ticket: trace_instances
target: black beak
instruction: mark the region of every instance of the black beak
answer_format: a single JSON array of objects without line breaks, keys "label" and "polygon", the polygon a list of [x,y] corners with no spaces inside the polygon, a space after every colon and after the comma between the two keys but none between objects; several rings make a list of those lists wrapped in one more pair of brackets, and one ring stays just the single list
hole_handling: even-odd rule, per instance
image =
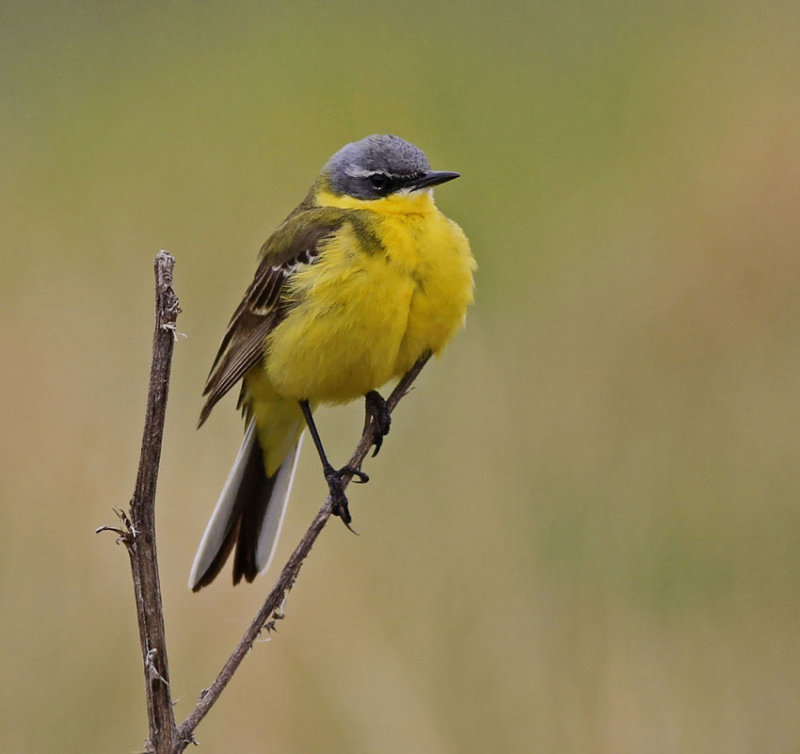
[{"label": "black beak", "polygon": [[410,180],[408,186],[413,189],[418,189],[438,185],[460,177],[459,173],[447,171],[437,171],[429,170],[418,176]]}]

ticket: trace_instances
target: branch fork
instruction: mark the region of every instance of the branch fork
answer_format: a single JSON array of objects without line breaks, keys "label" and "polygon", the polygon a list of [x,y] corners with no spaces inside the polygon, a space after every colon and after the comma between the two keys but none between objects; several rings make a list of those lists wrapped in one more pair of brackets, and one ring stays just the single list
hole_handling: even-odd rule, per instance
[{"label": "branch fork", "polygon": [[[282,570],[274,586],[221,670],[210,686],[203,689],[193,710],[180,725],[176,725],[170,686],[166,641],[156,548],[155,523],[155,498],[162,444],[173,347],[180,334],[176,328],[177,317],[181,310],[172,286],[172,276],[175,260],[168,252],[162,251],[155,257],[156,311],[152,362],[140,461],[130,512],[114,509],[122,526],[99,526],[95,532],[109,531],[117,535],[116,542],[124,544],[130,556],[145,681],[149,729],[146,752],[156,754],[180,754],[191,744],[195,744],[194,731],[213,706],[260,634],[265,630],[268,635],[277,630],[277,622],[284,619],[286,601],[304,561],[332,513],[333,500],[328,496]],[[382,437],[375,415],[368,412],[360,440],[347,465],[359,470],[370,448],[381,443]],[[384,421],[387,425],[391,413],[406,393],[431,355],[426,353],[399,382],[386,401]],[[351,482],[352,474],[342,478],[343,489]]]}]

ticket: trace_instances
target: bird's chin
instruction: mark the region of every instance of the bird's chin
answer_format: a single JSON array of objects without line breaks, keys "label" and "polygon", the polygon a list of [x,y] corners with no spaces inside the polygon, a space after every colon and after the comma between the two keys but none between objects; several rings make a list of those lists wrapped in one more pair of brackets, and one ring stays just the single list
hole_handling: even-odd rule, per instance
[{"label": "bird's chin", "polygon": [[426,187],[422,188],[403,188],[382,199],[377,200],[384,211],[400,214],[423,214],[433,210],[434,205],[432,188]]},{"label": "bird's chin", "polygon": [[417,203],[426,203],[432,200],[434,195],[432,187],[414,188],[413,187],[402,188],[395,192],[390,198],[396,197],[408,202]]}]

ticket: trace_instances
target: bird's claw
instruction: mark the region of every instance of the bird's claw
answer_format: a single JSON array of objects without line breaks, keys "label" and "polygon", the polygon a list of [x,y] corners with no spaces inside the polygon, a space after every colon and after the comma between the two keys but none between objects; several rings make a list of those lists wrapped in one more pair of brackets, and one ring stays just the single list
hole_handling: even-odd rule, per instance
[{"label": "bird's claw", "polygon": [[381,448],[384,437],[388,434],[391,424],[391,413],[384,398],[377,391],[371,390],[365,396],[365,404],[367,419],[372,428],[372,443],[375,447],[372,456],[376,456]]},{"label": "bird's claw", "polygon": [[357,478],[353,480],[356,483],[366,483],[370,480],[368,474],[357,468],[349,465],[347,465],[340,468],[336,473],[340,479],[345,475],[349,475]]},{"label": "bird's claw", "polygon": [[332,503],[331,511],[333,515],[340,517],[347,528],[355,534],[358,534],[350,525],[352,517],[349,511],[349,503],[344,491],[342,480],[346,476],[354,477],[357,483],[366,483],[370,477],[364,472],[352,466],[346,465],[337,470],[331,467],[325,470],[325,477],[328,484]]}]

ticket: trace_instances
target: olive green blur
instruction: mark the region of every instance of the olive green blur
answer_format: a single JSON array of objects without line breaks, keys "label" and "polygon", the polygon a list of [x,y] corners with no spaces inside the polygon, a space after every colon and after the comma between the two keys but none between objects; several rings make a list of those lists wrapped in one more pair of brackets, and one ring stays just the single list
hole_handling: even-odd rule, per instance
[{"label": "olive green blur", "polygon": [[[8,753],[141,751],[147,726],[128,558],[111,536],[92,533],[129,500],[137,466],[152,330],[152,258],[161,247],[176,255],[176,289],[182,304],[158,500],[159,539],[173,693],[181,719],[214,676],[274,579],[269,574],[237,590],[221,582],[195,596],[185,586],[193,552],[242,436],[232,395],[196,433],[201,387],[227,320],[249,282],[258,248],[339,146],[374,132],[393,132],[423,148],[434,166],[464,176],[437,194],[439,206],[464,227],[480,265],[469,324],[400,406],[381,455],[364,466],[373,481],[349,491],[357,538],[334,520],[307,561],[273,640],[258,644],[197,735],[202,752],[656,754],[664,751],[740,754],[800,751],[800,45],[800,6],[795,2],[611,2],[201,3],[6,2],[0,12],[0,110],[2,222],[0,416],[0,608],[3,618],[0,740]],[[323,499],[325,486],[310,445],[306,446],[276,561],[285,558]],[[361,428],[360,405],[319,412],[332,460],[343,463]]]}]

